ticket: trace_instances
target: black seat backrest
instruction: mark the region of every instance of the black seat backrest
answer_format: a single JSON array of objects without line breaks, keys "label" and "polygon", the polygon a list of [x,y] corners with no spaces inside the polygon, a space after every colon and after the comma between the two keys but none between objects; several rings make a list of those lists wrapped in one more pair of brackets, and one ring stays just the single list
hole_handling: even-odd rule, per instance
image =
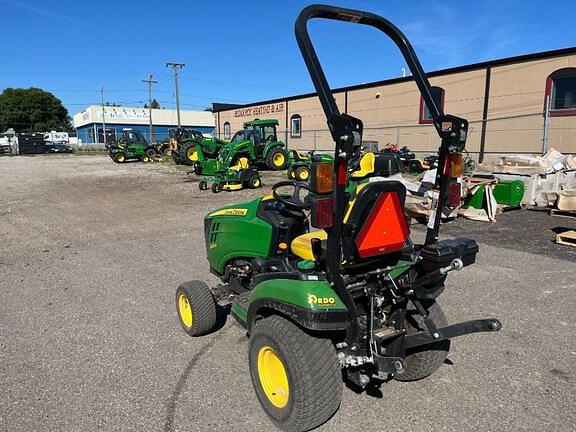
[{"label": "black seat backrest", "polygon": [[399,154],[396,152],[380,152],[375,155],[375,159],[374,176],[381,176],[386,177],[403,172],[402,163]]}]

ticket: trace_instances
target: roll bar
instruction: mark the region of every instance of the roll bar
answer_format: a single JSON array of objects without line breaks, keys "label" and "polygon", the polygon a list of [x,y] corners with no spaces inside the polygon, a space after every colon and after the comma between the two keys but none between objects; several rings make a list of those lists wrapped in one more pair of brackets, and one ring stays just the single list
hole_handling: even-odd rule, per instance
[{"label": "roll bar", "polygon": [[442,108],[437,106],[432,96],[430,84],[416,55],[412,46],[404,34],[388,20],[372,13],[320,4],[316,4],[303,8],[295,23],[295,36],[325,114],[335,144],[334,175],[335,180],[333,218],[333,226],[327,230],[329,253],[326,260],[327,276],[335,291],[346,305],[350,319],[350,328],[348,339],[354,343],[358,342],[359,331],[355,304],[350,294],[346,289],[340,270],[344,212],[346,207],[346,186],[348,170],[348,162],[361,144],[363,126],[362,121],[347,114],[341,114],[335,100],[310,38],[307,25],[311,19],[320,18],[348,22],[375,27],[385,33],[399,48],[409,68],[426,105],[432,116],[434,126],[442,140],[439,152],[439,161],[425,244],[437,242],[442,206],[447,200],[449,178],[445,171],[447,154],[460,152],[464,149],[468,126],[468,122],[463,119],[443,113]]},{"label": "roll bar", "polygon": [[[382,31],[397,45],[411,72],[415,82],[432,117],[434,125],[442,141],[439,151],[439,162],[435,185],[435,193],[430,212],[427,235],[425,244],[437,242],[442,206],[446,201],[449,179],[445,173],[447,153],[460,153],[464,148],[468,129],[467,120],[454,116],[444,114],[442,108],[436,105],[431,93],[431,86],[411,44],[403,33],[387,19],[372,13],[320,4],[315,4],[307,7],[300,12],[295,24],[295,33],[297,42],[325,113],[332,136],[336,144],[335,159],[335,172],[337,183],[335,198],[337,203],[334,216],[335,225],[333,234],[337,237],[341,237],[341,232],[344,203],[342,202],[345,176],[347,169],[347,162],[352,156],[355,140],[361,137],[363,126],[360,120],[346,114],[340,113],[310,38],[307,26],[308,21],[315,18],[321,18],[354,23],[374,27]],[[362,143],[356,142],[357,147]]]},{"label": "roll bar", "polygon": [[431,93],[431,87],[420,63],[410,43],[404,34],[388,20],[378,15],[367,12],[319,4],[313,4],[302,10],[297,19],[295,26],[296,39],[317,92],[327,118],[340,114],[310,38],[307,26],[308,21],[315,18],[321,18],[342,21],[371,26],[380,30],[390,37],[400,50],[405,59],[433,119],[443,114],[442,109],[436,105]]}]

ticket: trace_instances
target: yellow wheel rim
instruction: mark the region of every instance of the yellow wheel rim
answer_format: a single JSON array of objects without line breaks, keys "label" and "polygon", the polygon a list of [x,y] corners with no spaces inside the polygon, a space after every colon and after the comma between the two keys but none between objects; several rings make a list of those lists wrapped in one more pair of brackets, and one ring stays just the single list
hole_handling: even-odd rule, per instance
[{"label": "yellow wheel rim", "polygon": [[255,180],[254,178],[253,184],[255,187],[259,187],[260,185],[260,179],[256,178]]},{"label": "yellow wheel rim", "polygon": [[192,327],[193,319],[192,310],[188,298],[184,294],[180,294],[178,301],[178,309],[180,317],[185,326],[188,328]]},{"label": "yellow wheel rim", "polygon": [[187,156],[190,161],[197,161],[198,159],[197,150],[194,148],[189,148],[187,151]]},{"label": "yellow wheel rim", "polygon": [[278,167],[283,166],[285,161],[285,157],[283,153],[279,152],[280,153],[276,153],[273,157],[273,164]]},{"label": "yellow wheel rim", "polygon": [[307,180],[309,177],[309,172],[306,168],[305,170],[301,170],[300,175],[300,180]]},{"label": "yellow wheel rim", "polygon": [[125,159],[124,155],[120,154],[117,158],[118,161],[120,162],[124,162],[125,160]]},{"label": "yellow wheel rim", "polygon": [[258,372],[259,380],[266,396],[273,405],[278,408],[283,408],[287,405],[289,398],[289,386],[287,374],[285,368],[281,359],[274,349],[268,346],[263,346],[258,353]]},{"label": "yellow wheel rim", "polygon": [[150,159],[146,156],[142,158],[143,162],[148,162],[149,160]]}]

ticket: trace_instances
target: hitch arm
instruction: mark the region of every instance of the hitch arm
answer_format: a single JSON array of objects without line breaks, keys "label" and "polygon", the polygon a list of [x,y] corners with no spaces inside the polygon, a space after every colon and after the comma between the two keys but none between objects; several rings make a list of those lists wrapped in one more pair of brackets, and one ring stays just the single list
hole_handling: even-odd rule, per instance
[{"label": "hitch arm", "polygon": [[495,332],[501,330],[502,326],[501,322],[498,319],[491,318],[487,319],[481,319],[463,322],[436,329],[434,332],[424,331],[411,335],[405,337],[405,345],[406,349],[428,344],[441,340],[450,339],[456,337],[479,332]]}]

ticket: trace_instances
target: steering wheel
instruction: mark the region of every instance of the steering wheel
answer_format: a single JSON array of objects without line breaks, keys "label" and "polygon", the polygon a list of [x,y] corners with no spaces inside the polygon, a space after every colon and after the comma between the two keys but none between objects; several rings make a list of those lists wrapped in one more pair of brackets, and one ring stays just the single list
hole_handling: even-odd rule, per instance
[{"label": "steering wheel", "polygon": [[[305,210],[310,208],[310,203],[305,203],[300,197],[300,191],[303,189],[311,192],[310,186],[308,184],[301,182],[287,180],[289,181],[282,181],[275,184],[272,189],[273,196],[287,207],[291,209],[301,210]],[[291,186],[294,188],[291,196],[287,198],[279,195],[277,189],[287,186]]]}]

